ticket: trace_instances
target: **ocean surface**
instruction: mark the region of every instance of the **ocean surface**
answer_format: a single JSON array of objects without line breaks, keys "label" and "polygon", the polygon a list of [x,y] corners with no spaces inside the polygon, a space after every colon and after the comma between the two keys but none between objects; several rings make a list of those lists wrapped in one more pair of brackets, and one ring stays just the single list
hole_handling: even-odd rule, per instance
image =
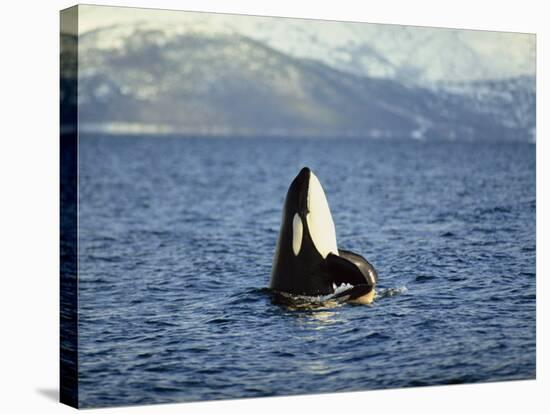
[{"label": "ocean surface", "polygon": [[[81,407],[93,407],[329,392],[525,379],[535,378],[535,253],[535,145],[526,143],[481,143],[308,139],[214,139],[166,137],[117,137],[82,135],[79,150],[79,396]],[[312,298],[311,302],[294,306],[278,304],[268,287],[284,197],[291,181],[303,166],[310,166],[323,184],[335,223],[339,247],[363,254],[379,272],[378,295],[371,306],[346,304]]]}]

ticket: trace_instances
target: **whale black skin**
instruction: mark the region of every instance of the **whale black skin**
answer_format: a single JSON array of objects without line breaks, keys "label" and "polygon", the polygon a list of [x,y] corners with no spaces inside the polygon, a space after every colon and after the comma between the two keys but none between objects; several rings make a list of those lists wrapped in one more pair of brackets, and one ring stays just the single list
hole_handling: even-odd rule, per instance
[{"label": "whale black skin", "polygon": [[[318,206],[314,205],[307,206],[310,195],[310,180],[313,172],[305,166],[292,182],[287,193],[283,209],[281,227],[273,261],[270,285],[271,289],[296,295],[315,296],[331,294],[335,291],[334,287],[346,283],[354,287],[337,296],[352,300],[371,292],[378,280],[377,270],[362,256],[353,252],[332,247],[331,251],[323,255],[316,246],[313,237],[319,238],[319,230],[312,232],[308,223],[307,216]],[[301,219],[302,236],[298,255],[293,248],[294,225],[295,214]],[[333,229],[332,219],[327,203],[326,208],[328,215],[321,216],[330,220]],[[336,240],[334,235],[334,243],[330,246],[336,246]],[[317,247],[322,245],[317,239]],[[323,191],[323,200],[326,205]]]}]

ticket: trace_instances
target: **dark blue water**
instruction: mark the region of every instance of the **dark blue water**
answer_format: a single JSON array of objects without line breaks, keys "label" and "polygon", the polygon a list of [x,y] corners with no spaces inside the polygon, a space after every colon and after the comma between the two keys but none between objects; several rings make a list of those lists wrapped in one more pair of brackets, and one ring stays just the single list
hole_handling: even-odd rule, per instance
[{"label": "dark blue water", "polygon": [[[79,237],[79,325],[80,403],[85,407],[375,389],[397,387],[535,378],[535,144],[385,142],[353,140],[139,138],[84,136],[80,138]],[[380,278],[377,297],[372,307],[331,303],[298,308],[275,304],[267,289],[284,197],[290,182],[304,164],[312,168],[323,184],[334,218],[339,246],[362,254],[377,267]]]}]

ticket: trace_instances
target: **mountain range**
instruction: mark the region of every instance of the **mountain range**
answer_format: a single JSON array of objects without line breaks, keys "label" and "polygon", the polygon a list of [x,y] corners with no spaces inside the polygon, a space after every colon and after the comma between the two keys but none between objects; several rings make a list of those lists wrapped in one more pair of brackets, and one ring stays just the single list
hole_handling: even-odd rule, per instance
[{"label": "mountain range", "polygon": [[[497,76],[483,66],[473,78],[451,74],[441,77],[445,64],[425,65],[418,64],[398,65],[395,51],[384,56],[379,48],[347,40],[345,35],[336,38],[355,53],[351,58],[343,58],[342,46],[331,47],[318,38],[311,39],[311,33],[297,30],[296,41],[277,46],[278,37],[265,30],[253,37],[244,29],[238,31],[229,25],[221,25],[219,30],[200,30],[200,26],[187,25],[184,30],[174,25],[163,27],[146,24],[128,24],[95,29],[79,37],[79,124],[83,130],[114,132],[171,133],[198,135],[299,136],[353,136],[379,138],[411,137],[415,139],[454,140],[533,140],[535,132],[535,77],[524,68],[514,67],[510,76]],[[77,41],[70,35],[64,35],[65,41]],[[438,62],[449,61],[440,56]]]}]

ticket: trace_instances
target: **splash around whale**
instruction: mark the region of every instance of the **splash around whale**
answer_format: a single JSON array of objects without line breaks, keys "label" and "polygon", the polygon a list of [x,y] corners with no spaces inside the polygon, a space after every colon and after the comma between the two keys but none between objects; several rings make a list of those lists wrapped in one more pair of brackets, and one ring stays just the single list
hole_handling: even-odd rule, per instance
[{"label": "splash around whale", "polygon": [[356,253],[338,248],[334,223],[324,191],[318,178],[309,168],[304,167],[292,182],[288,190],[284,204],[280,231],[273,260],[270,288],[276,292],[297,296],[322,296],[333,295],[331,298],[363,304],[372,303],[378,278],[377,270],[363,257]]}]

